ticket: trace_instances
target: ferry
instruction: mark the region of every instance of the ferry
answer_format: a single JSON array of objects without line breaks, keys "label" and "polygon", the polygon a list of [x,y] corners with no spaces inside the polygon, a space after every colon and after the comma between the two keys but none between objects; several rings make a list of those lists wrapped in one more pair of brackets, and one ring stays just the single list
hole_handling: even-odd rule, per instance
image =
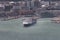
[{"label": "ferry", "polygon": [[37,20],[38,19],[31,18],[27,17],[29,18],[25,18],[24,17],[23,22],[24,27],[26,27],[30,26],[34,24],[36,24]]}]

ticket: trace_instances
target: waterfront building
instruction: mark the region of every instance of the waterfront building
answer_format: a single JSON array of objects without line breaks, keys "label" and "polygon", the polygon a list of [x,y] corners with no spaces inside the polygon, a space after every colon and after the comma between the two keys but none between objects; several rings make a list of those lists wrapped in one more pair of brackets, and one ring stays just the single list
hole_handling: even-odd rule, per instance
[{"label": "waterfront building", "polygon": [[0,4],[0,11],[3,11],[5,7],[4,8],[4,4]]},{"label": "waterfront building", "polygon": [[39,0],[35,0],[34,3],[34,7],[40,8],[38,7],[40,7],[40,3]]}]

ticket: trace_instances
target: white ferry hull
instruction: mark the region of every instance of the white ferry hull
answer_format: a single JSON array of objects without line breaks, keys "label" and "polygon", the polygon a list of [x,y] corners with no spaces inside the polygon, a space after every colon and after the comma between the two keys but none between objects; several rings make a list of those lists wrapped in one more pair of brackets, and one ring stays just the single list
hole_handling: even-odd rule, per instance
[{"label": "white ferry hull", "polygon": [[23,22],[24,27],[30,26],[34,23],[31,22]]}]

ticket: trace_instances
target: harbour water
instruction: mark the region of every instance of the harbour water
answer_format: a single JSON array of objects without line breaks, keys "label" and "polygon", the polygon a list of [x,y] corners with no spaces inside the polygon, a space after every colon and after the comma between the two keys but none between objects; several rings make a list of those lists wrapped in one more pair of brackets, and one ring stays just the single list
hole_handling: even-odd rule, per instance
[{"label": "harbour water", "polygon": [[15,19],[7,21],[0,21],[0,40],[60,40],[60,24],[53,23],[49,20],[52,20],[50,18],[38,19],[37,24],[33,25],[29,27],[23,27],[22,21],[21,17],[20,19]]}]

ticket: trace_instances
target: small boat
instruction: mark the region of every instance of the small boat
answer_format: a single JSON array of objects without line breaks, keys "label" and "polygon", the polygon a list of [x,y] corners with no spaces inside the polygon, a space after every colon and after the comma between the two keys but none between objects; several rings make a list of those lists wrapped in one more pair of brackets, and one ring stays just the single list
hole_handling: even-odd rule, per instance
[{"label": "small boat", "polygon": [[54,23],[60,23],[60,18],[58,17],[54,17],[51,21]]},{"label": "small boat", "polygon": [[36,24],[37,20],[38,19],[31,18],[27,17],[29,18],[25,18],[24,17],[23,22],[24,27],[26,27],[30,26],[34,24]]}]

